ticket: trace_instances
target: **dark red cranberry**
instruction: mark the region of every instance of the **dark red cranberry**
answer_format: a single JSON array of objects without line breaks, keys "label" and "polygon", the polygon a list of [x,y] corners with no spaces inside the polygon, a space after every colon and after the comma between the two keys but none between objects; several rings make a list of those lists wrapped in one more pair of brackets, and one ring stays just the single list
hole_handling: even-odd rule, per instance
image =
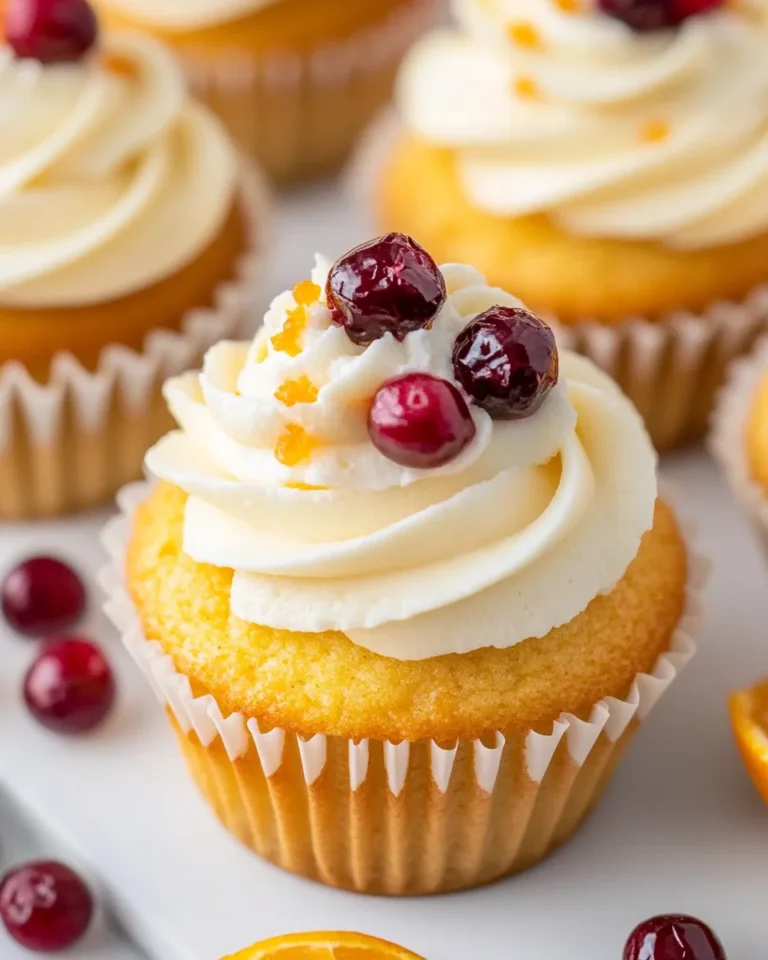
[{"label": "dark red cranberry", "polygon": [[89,890],[77,874],[63,864],[55,862],[33,862],[15,869],[8,873],[0,884],[0,916],[10,936],[24,947],[33,951],[53,953],[66,949],[76,943],[86,932],[93,914],[93,901]]},{"label": "dark red cranberry", "polygon": [[473,401],[497,419],[512,420],[525,418],[537,411],[558,379],[559,367],[558,354],[552,330],[534,315],[523,309],[496,306],[479,315],[465,327],[456,340],[453,355],[454,371],[456,378]]},{"label": "dark red cranberry", "polygon": [[103,720],[111,708],[115,698],[115,685],[112,670],[101,650],[89,642],[72,638],[68,638],[49,644],[29,669],[24,684],[24,699],[30,711],[40,723],[59,733],[77,734],[91,730]]},{"label": "dark red cranberry", "polygon": [[367,345],[389,333],[401,342],[408,333],[429,327],[446,299],[445,280],[434,261],[425,250],[412,239],[402,234],[391,233],[356,248],[337,261],[330,271],[325,292],[334,324],[344,327],[350,339],[356,344]]},{"label": "dark red cranberry", "polygon": [[722,6],[726,0],[599,0],[600,8],[607,14],[622,21],[635,31],[644,32],[676,27],[689,17],[709,12]]},{"label": "dark red cranberry", "polygon": [[79,62],[90,49],[95,46],[98,36],[98,19],[88,0],[8,0],[6,11],[6,39],[18,58],[37,60],[44,64]]},{"label": "dark red cranberry", "polygon": [[633,931],[624,949],[623,960],[726,960],[725,952],[719,940],[710,928],[702,922],[692,917],[681,915],[656,916],[641,924]]},{"label": "dark red cranberry", "polygon": [[25,561],[10,572],[0,588],[3,615],[14,629],[26,635],[36,637],[58,633],[71,627],[83,613],[86,598],[83,583],[74,571],[62,562],[49,557],[36,557]]},{"label": "dark red cranberry", "polygon": [[423,373],[412,373],[385,383],[376,393],[369,414],[368,424],[369,434],[374,445],[385,457],[403,466],[426,469],[439,467],[453,460],[475,438],[476,428],[466,403],[458,390],[448,381]]}]

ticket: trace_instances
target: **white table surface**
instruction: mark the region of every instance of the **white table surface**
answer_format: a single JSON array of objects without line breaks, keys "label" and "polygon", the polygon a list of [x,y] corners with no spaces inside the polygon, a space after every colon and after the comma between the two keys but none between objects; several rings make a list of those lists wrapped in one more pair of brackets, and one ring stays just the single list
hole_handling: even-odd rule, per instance
[{"label": "white table surface", "polygon": [[[211,960],[261,937],[301,929],[354,928],[399,941],[431,959],[619,960],[625,937],[635,922],[657,912],[682,911],[700,914],[718,930],[733,960],[763,960],[767,941],[764,901],[768,883],[768,813],[746,780],[731,739],[726,711],[726,693],[768,672],[768,571],[713,465],[702,450],[666,460],[663,472],[677,483],[683,508],[701,522],[701,547],[718,561],[708,596],[710,612],[697,658],[651,717],[634,744],[602,806],[575,840],[542,866],[522,876],[479,891],[425,900],[387,900],[340,893],[288,876],[247,853],[221,830],[188,782],[160,708],[97,610],[93,610],[85,629],[105,642],[120,677],[120,702],[113,716],[96,735],[77,741],[60,738],[36,726],[19,703],[19,685],[34,646],[0,628],[0,787],[16,796],[26,826],[0,792],[0,866],[61,844],[90,870],[101,888],[101,900],[154,960]],[[293,198],[281,211],[271,293],[306,275],[315,246],[333,256],[362,236],[361,224],[346,214],[331,191],[323,190]],[[0,572],[30,552],[59,552],[86,573],[95,600],[94,573],[104,560],[96,535],[108,512],[51,523],[0,527]],[[72,954],[83,959],[125,960],[133,955],[99,923],[90,941]],[[17,960],[17,953],[0,932],[0,958]]]}]

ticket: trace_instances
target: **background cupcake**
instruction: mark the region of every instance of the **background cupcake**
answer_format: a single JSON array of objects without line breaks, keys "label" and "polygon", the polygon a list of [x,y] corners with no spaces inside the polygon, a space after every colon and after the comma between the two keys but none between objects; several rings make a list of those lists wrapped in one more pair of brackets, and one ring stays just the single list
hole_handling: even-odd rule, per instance
[{"label": "background cupcake", "polygon": [[180,427],[149,452],[146,465],[166,483],[127,494],[126,509],[139,509],[108,532],[108,545],[127,576],[108,580],[111,613],[164,701],[195,779],[222,821],[242,842],[283,867],[330,884],[368,892],[411,894],[451,890],[482,883],[532,865],[571,835],[595,803],[633,732],[691,653],[700,571],[669,508],[657,500],[654,451],[636,412],[611,381],[588,361],[556,350],[550,329],[470,267],[438,267],[412,240],[395,234],[352,252],[333,267],[319,260],[312,276],[275,300],[255,343],[223,343],[210,350],[202,372],[169,381],[166,396]]},{"label": "background cupcake", "polygon": [[563,3],[546,0],[454,0],[458,28],[437,32],[419,44],[404,64],[397,101],[406,131],[399,131],[375,193],[380,220],[387,229],[403,229],[425,243],[439,258],[476,263],[492,281],[516,290],[527,303],[562,325],[562,342],[591,356],[615,377],[639,408],[658,447],[669,447],[702,434],[727,361],[748,347],[765,324],[768,239],[768,68],[764,14],[760,4],[579,0]]},{"label": "background cupcake", "polygon": [[97,43],[97,22],[87,3],[65,0],[69,17],[62,32],[58,6],[17,3],[8,10],[8,43],[0,52],[4,144],[0,167],[0,483],[0,519],[61,513],[109,498],[122,483],[140,474],[143,452],[167,427],[160,390],[166,376],[185,368],[213,342],[236,331],[253,298],[258,264],[256,253],[264,212],[257,177],[245,171],[218,120],[188,97],[181,74],[165,48],[151,38],[135,34],[112,35]]},{"label": "background cupcake", "polygon": [[432,18],[435,0],[195,0],[98,0],[108,24],[138,26],[154,31],[170,44],[187,69],[196,91],[225,121],[239,142],[279,181],[293,180],[334,171],[343,163],[359,132],[390,96],[394,72],[405,49]]}]

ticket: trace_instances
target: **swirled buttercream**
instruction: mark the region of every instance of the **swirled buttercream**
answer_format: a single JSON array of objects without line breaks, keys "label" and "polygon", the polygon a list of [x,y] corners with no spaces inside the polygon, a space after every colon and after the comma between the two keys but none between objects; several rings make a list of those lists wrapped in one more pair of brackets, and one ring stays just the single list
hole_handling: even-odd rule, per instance
[{"label": "swirled buttercream", "polygon": [[147,36],[127,34],[108,37],[101,52],[80,64],[44,66],[36,61],[15,59],[8,47],[0,49],[0,113],[4,135],[0,152],[0,304],[27,307],[79,306],[111,300],[141,290],[170,276],[196,258],[215,237],[233,206],[238,166],[235,152],[217,119],[189,99],[180,70],[165,47]]},{"label": "swirled buttercream", "polygon": [[[473,317],[494,305],[522,306],[515,297],[489,286],[473,268],[451,265],[443,267],[449,297],[431,328],[409,334],[401,343],[388,334],[365,348],[354,344],[332,321],[322,295],[329,265],[318,258],[313,281],[275,299],[255,344],[222,342],[207,354],[202,372],[169,381],[165,395],[181,429],[168,435],[146,456],[149,470],[188,492],[183,549],[196,561],[234,569],[231,610],[246,621],[299,632],[342,631],[355,643],[398,659],[420,659],[488,646],[507,647],[575,618],[599,592],[609,590],[621,579],[652,522],[656,494],[655,455],[638,414],[613,383],[587,361],[569,353],[561,356],[561,379],[534,416],[515,422],[495,421],[473,405],[477,436],[458,458],[439,469],[419,470],[399,466],[378,453],[367,434],[367,409],[380,384],[409,371],[426,371],[454,382],[450,355],[456,335]],[[292,431],[305,439],[297,457],[279,457],[281,439]],[[314,302],[302,307],[309,286]]]},{"label": "swirled buttercream", "polygon": [[660,241],[677,248],[700,248],[745,240],[768,229],[768,34],[764,3],[728,4],[719,11],[688,18],[679,28],[641,35],[598,10],[594,0],[569,5],[548,0],[454,0],[460,28],[435,33],[412,50],[399,80],[398,102],[406,124],[421,137],[457,151],[458,171],[467,194],[477,206],[501,217],[547,213],[569,231],[580,235]]},{"label": "swirled buttercream", "polygon": [[279,1],[280,0],[100,0],[101,5],[131,18],[133,22],[157,28],[178,31],[191,31],[233,21]]}]

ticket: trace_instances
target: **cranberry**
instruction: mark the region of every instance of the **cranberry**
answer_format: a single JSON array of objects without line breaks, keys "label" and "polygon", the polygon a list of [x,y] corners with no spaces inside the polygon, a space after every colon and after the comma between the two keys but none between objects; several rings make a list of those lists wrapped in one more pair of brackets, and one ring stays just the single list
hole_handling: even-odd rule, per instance
[{"label": "cranberry", "polygon": [[9,934],[22,946],[38,952],[57,952],[71,946],[83,936],[89,926],[93,912],[92,896],[82,880],[69,868],[58,862],[33,862],[10,871],[0,883],[0,916]]},{"label": "cranberry", "polygon": [[77,575],[68,565],[49,557],[35,557],[24,562],[10,572],[0,588],[0,596],[3,614],[12,627],[19,632],[29,636],[42,636],[59,632],[72,626],[82,614],[85,606],[85,588]]},{"label": "cranberry", "polygon": [[61,733],[82,733],[90,730],[102,721],[112,707],[115,694],[115,686],[112,671],[102,651],[94,645],[82,640],[67,638],[48,645],[28,671],[24,685],[24,698],[29,709],[36,719],[48,728]]},{"label": "cranberry", "polygon": [[642,32],[658,30],[677,26],[690,17],[709,12],[723,5],[726,0],[599,0],[600,8],[607,14],[622,21],[635,31]]},{"label": "cranberry", "polygon": [[448,381],[423,373],[412,373],[385,383],[376,393],[370,410],[368,424],[369,434],[375,447],[387,458],[403,466],[423,469],[439,467],[454,459],[475,436],[476,428],[466,403],[458,390]]},{"label": "cranberry", "polygon": [[466,326],[456,339],[453,355],[454,371],[456,378],[473,401],[497,419],[514,420],[528,417],[539,408],[558,379],[559,361],[554,336],[551,329],[534,315],[523,309],[496,306],[479,315]]},{"label": "cranberry", "polygon": [[434,261],[425,250],[409,237],[395,232],[356,247],[335,263],[329,274],[326,291],[327,299],[334,323],[345,328],[348,336],[356,344],[367,345],[389,333],[401,342],[408,333],[429,327],[446,299],[445,280]]},{"label": "cranberry", "polygon": [[93,9],[87,0],[8,0],[6,16],[6,38],[18,58],[33,59],[45,64],[79,62],[96,43],[98,36],[98,21]]},{"label": "cranberry", "polygon": [[719,940],[710,928],[702,922],[692,917],[682,915],[656,916],[641,924],[633,931],[624,949],[623,960],[726,960],[725,952]]}]

